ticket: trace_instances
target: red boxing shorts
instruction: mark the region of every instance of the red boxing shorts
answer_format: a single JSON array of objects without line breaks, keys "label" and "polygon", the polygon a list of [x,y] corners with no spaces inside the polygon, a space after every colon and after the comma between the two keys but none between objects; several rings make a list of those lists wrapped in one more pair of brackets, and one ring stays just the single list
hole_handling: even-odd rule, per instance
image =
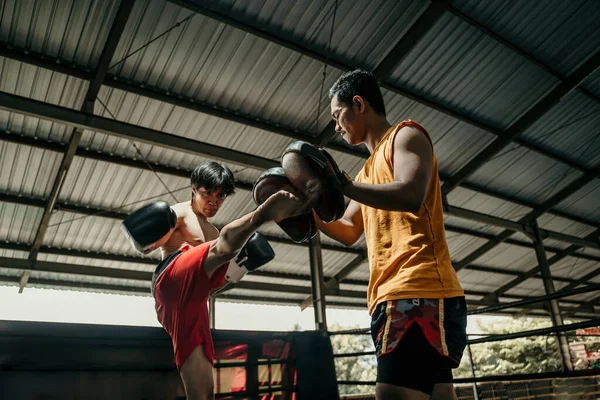
[{"label": "red boxing shorts", "polygon": [[214,364],[214,347],[210,330],[210,325],[208,311],[208,298],[211,292],[223,285],[227,270],[227,263],[221,267],[209,279],[203,267],[211,242],[207,242],[195,247],[185,245],[179,250],[171,254],[157,266],[153,278],[152,288],[158,320],[172,339],[176,366],[179,371],[192,351],[199,345],[203,345],[204,352],[209,361]]},{"label": "red boxing shorts", "polygon": [[384,302],[379,304],[372,316],[371,327],[373,340],[376,350],[377,357],[392,353],[412,325],[418,325],[427,342],[436,350],[440,357],[440,363],[449,368],[457,368],[460,363],[467,339],[466,332],[467,317],[465,297],[456,297],[445,299],[403,299]]}]

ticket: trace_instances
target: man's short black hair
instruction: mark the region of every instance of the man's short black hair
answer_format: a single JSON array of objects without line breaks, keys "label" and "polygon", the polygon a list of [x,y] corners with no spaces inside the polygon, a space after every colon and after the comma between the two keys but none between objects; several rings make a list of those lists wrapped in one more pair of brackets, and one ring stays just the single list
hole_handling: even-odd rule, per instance
[{"label": "man's short black hair", "polygon": [[329,91],[329,98],[337,96],[338,102],[351,106],[353,97],[357,95],[360,96],[368,102],[376,113],[386,116],[386,112],[382,94],[379,85],[377,78],[370,72],[360,69],[356,69],[342,75],[332,86]]},{"label": "man's short black hair", "polygon": [[203,187],[207,190],[219,190],[224,194],[228,196],[234,193],[235,189],[235,182],[233,173],[226,165],[213,161],[209,161],[200,164],[194,169],[191,175],[191,184],[197,189]]}]

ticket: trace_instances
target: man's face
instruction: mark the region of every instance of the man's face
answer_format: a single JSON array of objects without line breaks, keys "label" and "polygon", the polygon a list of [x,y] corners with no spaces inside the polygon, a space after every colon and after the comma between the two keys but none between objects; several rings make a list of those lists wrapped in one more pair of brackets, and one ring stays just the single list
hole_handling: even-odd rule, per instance
[{"label": "man's face", "polygon": [[220,189],[208,190],[203,187],[197,189],[192,185],[193,199],[193,204],[195,205],[195,209],[201,212],[205,217],[209,218],[215,216],[227,196],[226,194],[222,193]]},{"label": "man's face", "polygon": [[357,96],[354,97],[352,105],[339,102],[336,94],[332,99],[330,104],[332,117],[335,122],[335,131],[341,134],[345,141],[351,145],[357,145],[363,142],[365,138],[364,119],[364,101],[361,97]]}]

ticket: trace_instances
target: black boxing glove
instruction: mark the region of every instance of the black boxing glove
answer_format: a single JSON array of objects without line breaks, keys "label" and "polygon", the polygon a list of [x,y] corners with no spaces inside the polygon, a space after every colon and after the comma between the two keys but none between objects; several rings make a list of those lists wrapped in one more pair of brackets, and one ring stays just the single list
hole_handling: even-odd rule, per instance
[{"label": "black boxing glove", "polygon": [[226,280],[233,283],[237,282],[250,271],[253,271],[273,260],[275,256],[275,253],[265,237],[257,231],[247,242],[241,250],[236,260],[230,262],[226,275]]},{"label": "black boxing glove", "polygon": [[121,225],[123,231],[135,249],[144,254],[147,254],[153,251],[158,247],[156,244],[174,229],[177,223],[177,217],[175,212],[165,201],[159,201],[147,205],[137,210],[124,219]]},{"label": "black boxing glove", "polygon": [[304,141],[295,141],[286,148],[282,156],[282,167],[286,176],[292,184],[306,196],[314,205],[314,210],[320,219],[328,224],[342,217],[345,211],[345,201],[342,189],[352,181],[348,174],[340,170],[337,164],[328,152]]},{"label": "black boxing glove", "polygon": [[[281,166],[269,169],[261,174],[254,184],[253,189],[253,198],[256,204],[260,205],[276,192],[283,190],[294,192],[295,188],[287,178]],[[316,222],[313,215],[312,210],[307,213],[285,219],[276,224],[295,242],[300,243],[307,242],[317,234]]]}]

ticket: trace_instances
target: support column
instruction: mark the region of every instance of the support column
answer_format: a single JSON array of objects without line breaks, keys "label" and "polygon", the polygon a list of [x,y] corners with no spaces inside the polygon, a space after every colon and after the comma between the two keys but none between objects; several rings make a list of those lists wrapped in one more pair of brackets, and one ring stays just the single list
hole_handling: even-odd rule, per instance
[{"label": "support column", "polygon": [[216,303],[216,299],[215,295],[211,295],[210,297],[209,295],[209,312],[210,328],[215,330],[216,326],[216,315],[215,311]]},{"label": "support column", "polygon": [[[541,237],[537,220],[533,220],[531,224],[535,249],[538,263],[538,267],[541,273],[542,278],[546,294],[550,295],[556,292],[550,270],[543,245],[543,241]],[[558,344],[563,363],[563,369],[566,371],[572,371],[573,369],[567,337],[560,333],[557,336]],[[562,326],[563,324],[561,313],[558,301],[558,299],[548,300],[548,307],[550,311],[553,326]]]},{"label": "support column", "polygon": [[311,239],[309,247],[310,270],[311,274],[311,285],[312,301],[314,309],[315,323],[315,329],[327,331],[326,314],[325,289],[324,282],[322,256],[320,236],[319,232],[313,239]]}]

